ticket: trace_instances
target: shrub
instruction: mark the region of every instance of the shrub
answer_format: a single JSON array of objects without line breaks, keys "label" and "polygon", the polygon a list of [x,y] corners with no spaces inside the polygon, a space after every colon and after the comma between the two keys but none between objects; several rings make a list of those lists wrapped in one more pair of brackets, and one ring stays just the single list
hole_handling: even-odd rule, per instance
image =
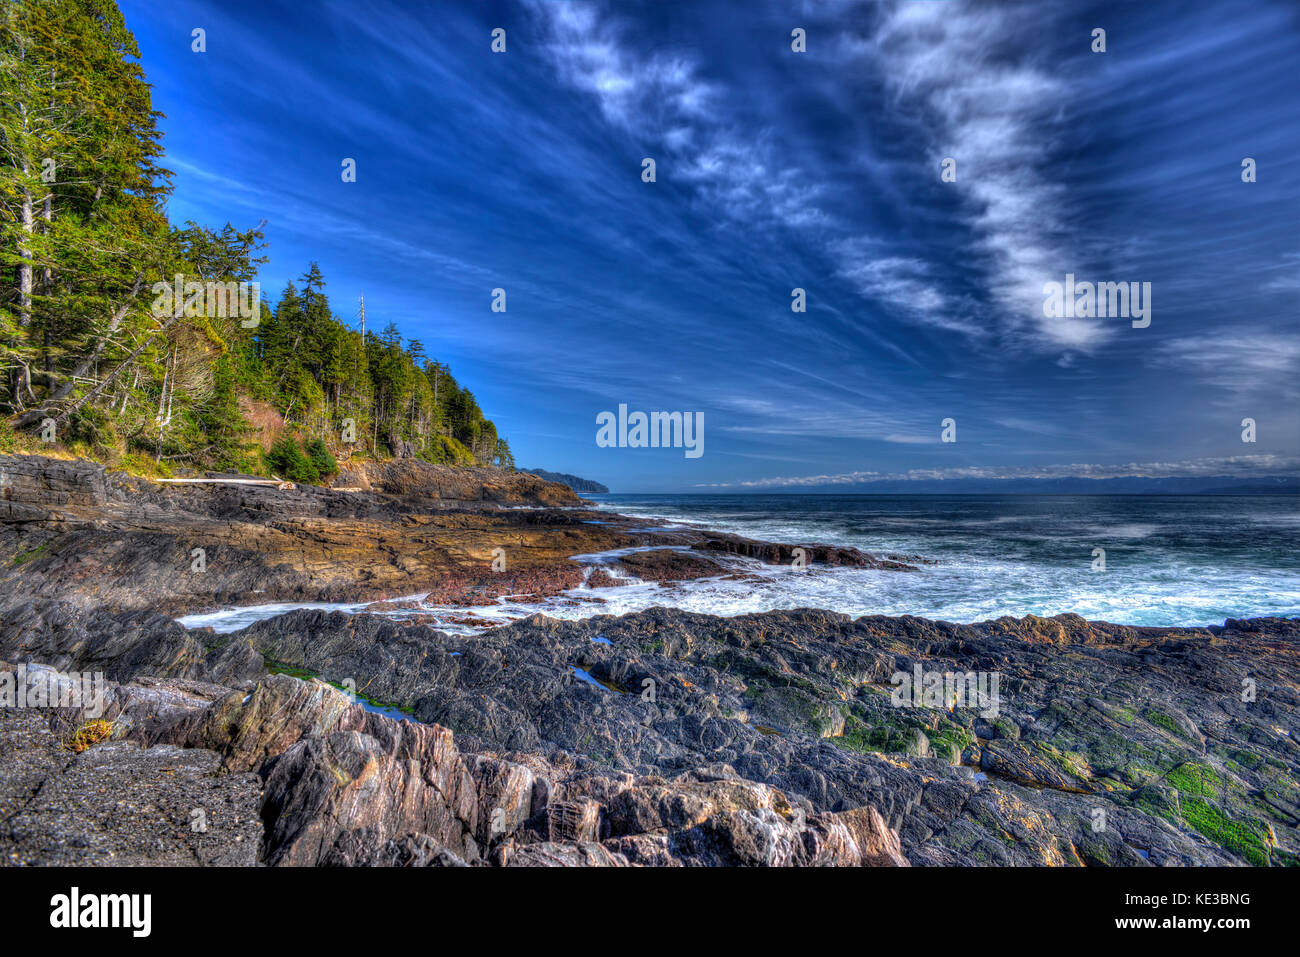
[{"label": "shrub", "polygon": [[9,453],[26,449],[27,441],[21,433],[17,432],[6,422],[0,421],[0,453]]},{"label": "shrub", "polygon": [[438,464],[470,466],[474,464],[474,457],[471,451],[453,437],[440,435],[430,457],[431,460]]},{"label": "shrub", "polygon": [[287,480],[309,484],[319,481],[321,475],[313,462],[303,450],[297,438],[286,435],[277,440],[265,456],[268,467],[272,473]]},{"label": "shrub", "polygon": [[338,470],[337,462],[322,439],[318,437],[312,439],[305,444],[306,454],[320,477],[335,474]]},{"label": "shrub", "polygon": [[96,744],[108,739],[113,732],[114,728],[113,724],[104,720],[93,720],[87,722],[77,729],[65,743],[66,748],[77,753],[81,753]]}]

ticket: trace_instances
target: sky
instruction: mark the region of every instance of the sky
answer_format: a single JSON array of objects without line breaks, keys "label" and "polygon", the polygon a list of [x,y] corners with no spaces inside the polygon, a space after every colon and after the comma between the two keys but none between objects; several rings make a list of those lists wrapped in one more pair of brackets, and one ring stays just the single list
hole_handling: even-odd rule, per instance
[{"label": "sky", "polygon": [[[368,329],[392,323],[451,368],[510,442],[518,465],[581,474],[621,492],[778,491],[886,477],[1300,474],[1300,6],[1292,2],[1131,4],[903,2],[436,3],[120,0],[152,87],[175,189],[167,207],[173,222],[247,228],[266,220],[265,297],[319,262],[335,314],[354,325],[364,291]],[[702,414],[704,451],[598,446],[597,416],[627,409]],[[1150,319],[1045,316],[1045,283],[1150,283]],[[340,175],[345,157],[356,161],[355,183]],[[806,312],[792,310],[794,288],[805,290]],[[505,312],[491,310],[496,288],[506,290]],[[192,50],[194,29],[205,30],[206,52]],[[1255,442],[1242,441],[1244,418],[1254,419]],[[505,31],[505,53],[491,50],[496,28]],[[643,180],[644,159],[655,160],[655,182]],[[1244,159],[1253,159],[1255,182],[1243,182]]]}]

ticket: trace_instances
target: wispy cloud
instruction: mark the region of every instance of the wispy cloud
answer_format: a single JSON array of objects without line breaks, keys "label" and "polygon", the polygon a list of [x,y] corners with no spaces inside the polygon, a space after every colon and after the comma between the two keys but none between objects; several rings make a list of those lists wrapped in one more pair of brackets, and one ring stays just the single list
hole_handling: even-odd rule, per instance
[{"label": "wispy cloud", "polygon": [[936,276],[933,268],[921,259],[885,255],[881,258],[871,258],[873,248],[880,248],[877,241],[858,238],[834,241],[829,248],[839,264],[837,274],[848,281],[866,298],[886,302],[897,312],[918,323],[967,335],[973,338],[984,338],[990,330],[987,322],[982,323],[973,316],[970,302],[961,302],[943,290],[943,280]]},{"label": "wispy cloud", "polygon": [[851,33],[840,38],[840,52],[847,61],[877,68],[902,114],[915,116],[928,135],[924,155],[917,156],[914,167],[937,179],[943,158],[956,160],[956,189],[966,202],[960,225],[973,236],[972,256],[988,264],[984,277],[991,308],[982,325],[967,308],[957,315],[954,302],[930,284],[917,285],[918,275],[953,275],[952,269],[885,260],[902,271],[892,282],[875,282],[876,275],[890,271],[885,265],[866,263],[844,246],[844,271],[865,276],[864,293],[898,300],[924,321],[976,335],[992,324],[1005,335],[1020,335],[1030,348],[1093,350],[1109,337],[1105,325],[1084,320],[1048,319],[1042,315],[1043,283],[1080,266],[1078,254],[1066,239],[1068,190],[1049,176],[1044,159],[1060,134],[1058,123],[1066,89],[1062,81],[1033,59],[1035,44],[1008,42],[1024,34],[1024,10],[1018,7],[956,3],[901,3],[889,8],[868,40]]},{"label": "wispy cloud", "polygon": [[883,481],[949,480],[966,479],[1051,479],[1074,478],[1102,479],[1135,477],[1150,478],[1231,476],[1241,478],[1295,474],[1300,472],[1300,457],[1268,454],[1221,457],[1211,457],[1178,462],[1158,462],[1115,464],[1068,464],[1018,467],[974,466],[909,470],[902,472],[856,471],[844,473],[775,478],[716,483],[701,487],[768,488],[786,487],[793,488],[860,485]]},{"label": "wispy cloud", "polygon": [[[1111,52],[1088,53],[1090,19],[1066,4],[829,0],[750,3],[741,18],[725,0],[670,4],[577,0],[425,6],[375,0],[362,23],[341,7],[272,0],[217,10],[206,0],[120,0],[139,39],[177,178],[170,212],[177,221],[268,223],[267,294],[318,260],[336,311],[351,319],[364,288],[369,324],[389,322],[426,344],[518,439],[518,459],[544,465],[557,435],[567,435],[565,471],[597,470],[613,484],[679,488],[786,473],[832,476],[861,466],[891,476],[919,466],[1040,462],[1180,462],[1242,450],[1236,423],[1257,418],[1261,451],[1297,453],[1300,327],[1294,307],[1300,264],[1294,216],[1300,169],[1286,160],[1297,148],[1295,5],[1287,0],[1219,1],[1165,16],[1136,3],[1107,8]],[[611,456],[593,445],[593,412],[625,400],[636,408],[704,410],[711,438],[705,459],[661,468],[648,456]],[[1046,319],[1041,285],[1069,272],[1084,280],[1152,280],[1160,306],[1150,329],[1130,332],[1126,321]],[[199,57],[177,42],[197,23],[209,28],[210,52]],[[961,424],[961,446],[938,446],[939,422],[950,415]],[[1241,183],[1238,164],[1246,154],[1259,160],[1259,182]],[[658,183],[640,183],[640,157],[657,158]],[[509,312],[489,312],[489,291],[508,288]],[[508,28],[509,53],[490,52],[490,31]],[[792,26],[808,28],[807,53],[789,49]],[[340,182],[341,157],[358,159],[358,181]],[[791,288],[807,289],[808,312],[790,311]],[[940,161],[955,158],[957,182],[940,182]]]},{"label": "wispy cloud", "polygon": [[695,188],[698,198],[715,211],[739,221],[805,228],[825,223],[828,217],[816,204],[823,191],[814,174],[784,160],[787,151],[770,131],[738,125],[725,106],[728,92],[719,82],[706,78],[704,65],[694,55],[681,51],[665,51],[629,36],[630,27],[611,10],[590,2],[536,2],[531,5],[543,26],[547,52],[562,80],[594,97],[605,120],[657,153],[656,162],[664,164],[675,178]]},{"label": "wispy cloud", "polygon": [[1273,401],[1279,398],[1293,400],[1300,396],[1300,340],[1294,335],[1247,327],[1232,327],[1223,331],[1166,340],[1160,344],[1153,360],[1157,366],[1178,368],[1178,374],[1193,376],[1199,382],[1223,389],[1235,395],[1267,393]]},{"label": "wispy cloud", "polygon": [[605,118],[617,125],[656,136],[673,131],[679,137],[688,136],[689,123],[705,118],[718,91],[700,77],[698,65],[684,53],[645,50],[625,41],[623,25],[603,11],[598,4],[586,2],[551,3],[538,0],[530,6],[547,27],[547,53],[552,57],[563,79],[578,88],[594,95]]}]

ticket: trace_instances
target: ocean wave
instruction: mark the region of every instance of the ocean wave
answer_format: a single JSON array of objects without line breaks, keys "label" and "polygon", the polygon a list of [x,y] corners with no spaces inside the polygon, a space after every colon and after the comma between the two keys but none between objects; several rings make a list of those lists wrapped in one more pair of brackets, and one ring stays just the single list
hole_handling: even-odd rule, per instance
[{"label": "ocean wave", "polygon": [[[1230,618],[1300,615],[1300,558],[1294,544],[1294,511],[1288,502],[1262,507],[1229,500],[1103,500],[1036,502],[970,502],[919,496],[909,499],[799,499],[716,503],[701,496],[661,501],[603,501],[601,510],[784,543],[853,546],[878,555],[920,555],[940,562],[909,573],[844,567],[795,570],[734,556],[725,559],[732,575],[663,584],[642,581],[617,568],[618,557],[663,546],[640,546],[574,557],[578,562],[610,571],[619,585],[592,588],[587,581],[566,593],[537,601],[500,598],[495,605],[469,607],[429,605],[421,596],[408,596],[397,610],[387,603],[376,612],[399,618],[420,617],[449,632],[471,634],[534,614],[570,619],[625,614],[660,605],[719,616],[814,606],[852,616],[906,614],[965,623],[1000,617],[1067,613],[1129,625],[1204,626]],[[186,616],[181,623],[226,632],[299,606],[356,613],[370,610],[370,604],[283,603]],[[1093,571],[1097,547],[1105,549],[1106,570]],[[1248,512],[1250,535],[1241,534]]]}]

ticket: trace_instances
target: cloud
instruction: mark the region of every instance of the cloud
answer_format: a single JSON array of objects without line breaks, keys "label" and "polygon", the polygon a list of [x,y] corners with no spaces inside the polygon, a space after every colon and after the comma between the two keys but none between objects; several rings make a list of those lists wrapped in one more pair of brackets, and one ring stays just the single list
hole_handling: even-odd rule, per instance
[{"label": "cloud", "polygon": [[1069,429],[1051,422],[1024,418],[1016,416],[1005,416],[993,419],[996,424],[1008,429],[1042,435],[1053,436],[1061,436],[1071,434]]},{"label": "cloud", "polygon": [[1198,382],[1221,388],[1236,395],[1266,392],[1273,398],[1293,399],[1300,395],[1300,341],[1293,335],[1282,335],[1264,329],[1239,327],[1227,332],[1189,336],[1161,342],[1153,361],[1157,366],[1177,367],[1185,374],[1194,375]]},{"label": "cloud", "polygon": [[[937,178],[943,158],[956,160],[957,180],[952,186],[967,200],[960,224],[973,238],[972,259],[987,263],[985,279],[997,326],[1005,334],[1028,334],[1030,345],[1091,351],[1110,336],[1103,323],[1069,319],[1049,319],[1042,315],[1043,284],[1082,266],[1077,251],[1063,238],[1068,232],[1066,189],[1043,172],[1043,160],[1056,140],[1059,109],[1067,91],[1062,81],[1028,59],[1033,43],[1011,46],[1008,40],[1023,35],[1024,8],[947,3],[904,3],[889,8],[869,40],[846,34],[839,41],[839,53],[850,62],[874,65],[884,78],[899,114],[917,116],[927,140],[926,155],[915,160]],[[959,304],[932,287],[916,286],[920,274],[940,274],[903,261],[904,277],[882,287],[873,281],[879,269],[848,256],[842,268],[851,274],[867,268],[863,293],[914,300],[913,315],[937,325],[932,310],[952,309]],[[943,326],[981,335],[979,322],[949,317]]]},{"label": "cloud", "polygon": [[1236,476],[1240,478],[1296,474],[1300,469],[1300,457],[1269,454],[1210,457],[1178,462],[1157,462],[1108,465],[1096,464],[1072,464],[1006,467],[992,466],[974,466],[928,469],[913,469],[903,472],[856,471],[845,473],[726,482],[701,487],[767,488],[782,487],[816,487],[866,484],[881,481],[951,480],[964,479],[1048,479],[1077,478],[1100,479],[1133,477],[1152,478]]},{"label": "cloud", "polygon": [[[593,3],[534,3],[554,68],[564,82],[593,96],[607,122],[659,153],[660,170],[693,187],[696,199],[724,217],[752,228],[777,226],[804,232],[808,248],[828,256],[835,274],[866,299],[884,304],[900,319],[991,345],[997,332],[1025,335],[1042,348],[1092,351],[1110,334],[1102,322],[1042,316],[1043,283],[1079,267],[1077,253],[1063,245],[1065,189],[1048,181],[1038,167],[1053,136],[1050,122],[1064,93],[1062,83],[1039,67],[1005,58],[1006,39],[1021,27],[1014,12],[947,4],[903,4],[886,9],[869,40],[843,31],[834,42],[835,56],[848,66],[868,64],[880,70],[896,113],[922,118],[930,140],[913,163],[937,177],[941,157],[958,158],[958,189],[968,202],[943,244],[945,257],[963,233],[975,237],[962,268],[899,252],[897,230],[887,240],[842,217],[844,204],[829,201],[838,187],[826,162],[811,171],[793,160],[788,130],[728,108],[735,94],[705,75],[705,65],[683,52],[665,50],[630,40],[631,26]],[[984,303],[956,285],[968,264],[986,264]],[[885,169],[868,143],[861,162]]]},{"label": "cloud", "polygon": [[684,54],[656,51],[642,52],[623,42],[623,31],[615,20],[602,16],[597,4],[578,2],[539,2],[531,4],[547,31],[547,50],[564,81],[595,96],[606,119],[621,127],[658,135],[666,128],[676,128],[679,137],[686,134],[683,123],[705,117],[717,94],[716,88],[699,78],[698,66]]},{"label": "cloud", "polygon": [[905,431],[905,418],[889,405],[879,402],[863,405],[863,394],[847,381],[836,392],[828,390],[812,398],[797,389],[779,398],[754,397],[741,395],[718,395],[710,398],[709,407],[718,411],[713,421],[730,423],[716,426],[719,431],[740,435],[765,436],[785,436],[803,438],[821,437],[837,439],[849,438],[911,443],[915,441]]},{"label": "cloud", "polygon": [[1300,253],[1286,253],[1276,268],[1277,276],[1262,286],[1265,290],[1269,291],[1290,293],[1300,291]]},{"label": "cloud", "polygon": [[[1036,7],[953,2],[821,0],[757,4],[740,18],[723,2],[676,5],[527,0],[523,17],[499,19],[488,7],[433,11],[386,0],[360,25],[339,9],[272,4],[220,25],[224,49],[196,58],[166,41],[198,7],[186,0],[157,13],[143,0],[123,0],[131,18],[166,22],[140,36],[178,177],[172,215],[204,222],[269,220],[268,293],[318,259],[340,312],[350,317],[363,287],[371,323],[392,320],[442,358],[522,437],[519,460],[544,461],[543,432],[571,435],[574,473],[587,461],[628,485],[748,479],[798,485],[861,466],[884,478],[919,465],[1184,460],[1251,449],[1295,453],[1300,363],[1294,304],[1300,260],[1286,206],[1300,175],[1275,157],[1293,154],[1297,128],[1285,78],[1298,59],[1284,41],[1296,18],[1285,0],[1237,11],[1221,0],[1174,29],[1135,6],[1112,14],[1110,55],[1089,55],[1087,28],[1062,2]],[[650,475],[644,457],[610,464],[592,442],[592,413],[619,403],[705,411],[716,465]],[[1153,279],[1165,309],[1145,333],[1111,320],[1049,320],[1041,315],[1043,281]],[[980,440],[973,454],[937,445],[940,419],[952,413]],[[250,82],[242,40],[251,35],[255,52],[291,51],[264,81]],[[1261,160],[1259,184],[1241,184],[1235,155],[1213,158],[1236,141]],[[1261,446],[1240,445],[1235,426],[1246,415],[1259,421]],[[509,287],[510,313],[488,314],[487,289]],[[509,27],[510,55],[490,54],[488,29]],[[339,157],[358,156],[360,183],[340,185]],[[638,182],[641,156],[658,159],[658,185]],[[789,28],[808,28],[808,54],[789,51]],[[808,313],[790,312],[790,289],[807,289]],[[957,160],[957,182],[939,181],[941,159]]]},{"label": "cloud", "polygon": [[803,229],[825,224],[829,218],[816,204],[824,189],[808,171],[783,161],[788,150],[769,130],[744,126],[727,107],[728,92],[720,83],[705,78],[703,65],[688,53],[651,48],[626,38],[631,28],[595,4],[579,2],[538,2],[531,4],[546,38],[545,49],[563,82],[594,97],[605,120],[656,153],[660,177],[670,175],[694,187],[700,200],[729,218],[751,224],[762,222]]},{"label": "cloud", "polygon": [[859,238],[831,242],[830,249],[839,264],[836,274],[846,280],[864,297],[888,303],[897,312],[919,323],[979,338],[987,336],[988,326],[971,320],[971,303],[959,301],[942,290],[940,280],[932,274],[931,268],[921,259],[890,256],[872,259],[870,249],[880,244]]},{"label": "cloud", "polygon": [[893,433],[883,436],[883,441],[895,444],[931,444],[939,441],[938,436],[925,436],[916,434],[896,433]]}]

